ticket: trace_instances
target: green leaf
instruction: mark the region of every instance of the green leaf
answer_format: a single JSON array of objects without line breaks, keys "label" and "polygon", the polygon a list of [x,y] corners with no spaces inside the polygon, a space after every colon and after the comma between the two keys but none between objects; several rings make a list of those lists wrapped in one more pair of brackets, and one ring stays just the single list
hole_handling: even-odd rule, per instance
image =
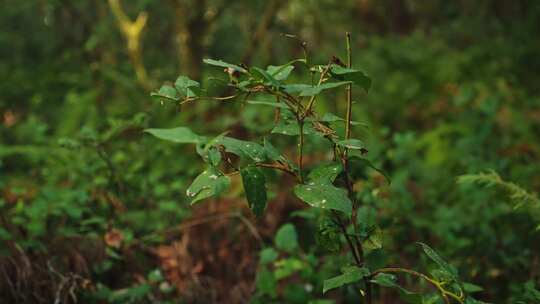
[{"label": "green leaf", "polygon": [[304,84],[289,84],[285,85],[282,85],[283,90],[287,93],[292,94],[297,94],[305,90],[313,87],[312,85]]},{"label": "green leaf", "polygon": [[335,88],[346,85],[350,83],[349,81],[344,81],[342,82],[336,82],[324,83],[320,85],[314,86],[310,86],[302,90],[299,95],[302,96],[312,96],[317,95],[323,91],[326,90]]},{"label": "green leaf", "polygon": [[384,273],[380,273],[374,277],[371,282],[379,285],[385,287],[395,288],[399,290],[400,294],[400,297],[408,303],[413,304],[420,304],[424,303],[422,295],[412,292],[402,287],[396,283],[396,279],[394,275]]},{"label": "green leaf", "polygon": [[276,297],[277,283],[276,279],[274,277],[273,273],[268,270],[265,268],[260,271],[257,272],[256,281],[257,290],[263,294],[265,294],[273,298]]},{"label": "green leaf", "polygon": [[218,166],[221,161],[221,154],[220,150],[216,147],[217,143],[228,133],[224,132],[211,139],[207,139],[204,144],[197,144],[196,149],[197,153],[202,157],[204,161],[209,163],[215,167]]},{"label": "green leaf", "polygon": [[263,215],[266,205],[267,201],[266,182],[264,174],[261,169],[253,166],[249,166],[241,170],[242,181],[243,183],[244,189],[249,206],[253,213],[257,216]]},{"label": "green leaf", "polygon": [[[300,135],[300,128],[298,124],[294,121],[290,121],[280,120],[272,130],[271,133],[275,134],[279,134],[291,136],[296,136]],[[318,135],[320,134],[313,128],[312,123],[306,122],[303,127],[303,135]]]},{"label": "green leaf", "polygon": [[361,140],[357,139],[345,139],[347,140],[342,140],[337,142],[336,144],[339,146],[341,146],[350,149],[359,150],[366,149],[364,144]]},{"label": "green leaf", "polygon": [[200,88],[200,83],[196,81],[192,80],[185,76],[179,76],[176,81],[175,84],[176,89],[182,96],[187,97],[194,97],[198,95],[197,93],[199,86]]},{"label": "green leaf", "polygon": [[180,97],[176,89],[171,86],[167,85],[163,85],[157,92],[153,92],[150,94],[152,97],[156,97],[158,100],[162,102],[167,101],[177,101],[181,98]]},{"label": "green leaf", "polygon": [[295,273],[305,268],[307,263],[297,258],[288,258],[277,261],[275,264],[274,262],[275,270],[274,275],[277,280],[280,280],[290,276]]},{"label": "green leaf", "polygon": [[266,152],[266,157],[271,160],[273,161],[277,161],[282,163],[286,163],[289,167],[294,169],[297,166],[293,162],[280,153],[265,137],[263,140],[265,152]]},{"label": "green leaf", "polygon": [[342,246],[340,239],[340,234],[332,232],[320,231],[322,232],[317,233],[316,238],[317,243],[322,247],[330,252],[339,252],[342,247],[341,244]]},{"label": "green leaf", "polygon": [[0,240],[5,241],[10,240],[12,237],[11,233],[7,230],[1,227],[0,228]]},{"label": "green leaf", "polygon": [[[290,136],[298,136],[300,133],[300,128],[296,119],[293,113],[289,110],[282,110],[280,114],[280,119],[270,133],[276,134],[280,134]],[[306,135],[321,135],[313,127],[312,122],[306,121],[303,128],[303,133]]]},{"label": "green leaf", "polygon": [[225,68],[230,68],[242,73],[247,73],[247,70],[237,65],[232,64],[225,62],[221,60],[207,59],[203,59],[203,62],[210,65]]},{"label": "green leaf", "polygon": [[293,64],[296,63],[301,63],[306,64],[306,60],[304,59],[295,59],[283,65],[277,66],[273,66],[271,65],[267,67],[267,72],[276,79],[280,81],[285,80],[286,80],[294,68]]},{"label": "green leaf", "polygon": [[186,191],[187,197],[191,199],[191,205],[201,200],[214,196],[218,196],[230,186],[230,181],[229,177],[225,176],[214,167],[210,167],[197,176],[191,185]]},{"label": "green leaf", "polygon": [[362,173],[363,169],[363,168],[368,167],[376,171],[385,177],[389,185],[391,183],[391,179],[390,178],[385,172],[378,168],[373,165],[370,160],[356,156],[352,156],[350,157],[349,158],[349,165],[351,169],[351,175],[353,179],[356,179],[361,178],[360,173]]},{"label": "green leaf", "polygon": [[338,65],[332,65],[331,69],[331,73],[336,79],[341,80],[350,81],[357,85],[361,87],[367,92],[369,91],[372,82],[371,79],[362,72],[354,69],[342,67]]},{"label": "green leaf", "polygon": [[333,182],[335,179],[343,170],[341,163],[335,162],[330,163],[322,164],[311,170],[308,176],[308,180],[312,181],[323,180]]},{"label": "green leaf", "polygon": [[283,159],[284,158],[278,150],[265,138],[263,140],[264,147],[266,154],[270,160],[274,161],[278,161]]},{"label": "green leaf", "polygon": [[254,76],[254,77],[267,83],[270,84],[275,87],[279,87],[280,85],[279,81],[272,76],[267,72],[264,70],[257,67],[253,67],[249,70]]},{"label": "green leaf", "polygon": [[[464,304],[488,304],[488,303],[481,301],[475,299],[469,296],[465,299],[465,300]],[[515,302],[521,304],[527,304],[524,302]],[[540,300],[540,296],[539,298],[538,296],[536,300]]]},{"label": "green leaf", "polygon": [[370,272],[367,268],[363,267],[361,268],[356,266],[352,266],[345,269],[343,274],[324,281],[323,286],[323,294],[330,290],[341,287],[345,285],[357,282],[363,279],[363,277],[368,276]]},{"label": "green leaf", "polygon": [[298,185],[294,188],[294,192],[297,197],[311,206],[317,208],[337,210],[349,215],[352,209],[352,203],[348,197],[346,190],[336,187],[329,182],[317,180],[319,181],[313,181],[307,184],[302,184]]},{"label": "green leaf", "polygon": [[282,163],[286,163],[290,168],[294,168],[297,166],[279,152],[266,138],[263,138],[263,143],[266,155],[267,158],[272,161],[277,161]]},{"label": "green leaf", "polygon": [[[319,121],[324,122],[345,122],[345,119],[342,118],[332,113],[325,113],[319,120]],[[351,121],[351,125],[361,125],[365,127],[368,127],[368,125],[364,123],[355,121]]]},{"label": "green leaf", "polygon": [[379,285],[385,287],[394,287],[398,286],[395,282],[395,276],[391,274],[381,273],[380,273],[375,276],[375,277],[371,279],[371,282]]},{"label": "green leaf", "polygon": [[288,109],[288,107],[285,103],[269,101],[250,100],[247,100],[247,103],[257,105],[266,105],[278,108]]},{"label": "green leaf", "polygon": [[164,278],[162,272],[161,273],[160,269],[156,269],[152,271],[148,274],[148,280],[151,282],[160,282],[164,280]]},{"label": "green leaf", "polygon": [[110,300],[116,303],[118,302],[123,303],[136,303],[142,301],[152,290],[152,286],[148,284],[142,284],[131,287],[114,291],[110,298]]},{"label": "green leaf", "polygon": [[200,136],[191,131],[189,128],[183,127],[176,127],[178,128],[162,129],[155,128],[145,129],[144,131],[160,139],[171,141],[177,143],[190,143],[199,144],[204,142],[207,140],[206,137]]},{"label": "green leaf", "polygon": [[292,252],[294,250],[298,247],[297,233],[295,228],[292,224],[288,223],[280,227],[276,234],[275,239],[275,244],[277,248],[288,252]]},{"label": "green leaf", "polygon": [[466,283],[466,282],[462,284],[464,291],[468,293],[474,293],[479,292],[485,290],[482,287],[471,283]]},{"label": "green leaf", "polygon": [[458,275],[457,270],[445,261],[430,247],[426,244],[424,243],[418,242],[419,245],[421,245],[424,252],[428,257],[438,265],[441,269],[451,275],[451,276],[454,280],[458,281]]},{"label": "green leaf", "polygon": [[245,141],[225,136],[220,139],[216,141],[216,144],[223,145],[226,151],[237,155],[242,158],[247,159],[251,159],[256,162],[261,162],[266,159],[266,155],[265,150],[260,144],[248,141]]},{"label": "green leaf", "polygon": [[208,149],[207,154],[207,158],[210,164],[215,167],[216,166],[218,166],[221,161],[221,155],[220,151],[216,148],[214,147],[212,147]]},{"label": "green leaf", "polygon": [[294,66],[290,65],[280,66],[273,66],[271,65],[267,67],[267,73],[269,74],[277,80],[280,81],[286,80],[294,69]]},{"label": "green leaf", "polygon": [[337,226],[331,221],[322,221],[319,228],[318,232],[316,236],[316,240],[318,244],[329,251],[334,252],[338,252],[341,248],[342,244],[341,243],[341,232]]},{"label": "green leaf", "polygon": [[369,235],[367,239],[362,242],[362,246],[367,250],[365,251],[370,251],[382,248],[382,230],[378,227],[376,227]]},{"label": "green leaf", "polygon": [[272,248],[264,248],[260,253],[260,257],[259,261],[261,264],[265,264],[270,263],[274,261],[278,258],[279,254],[277,251]]}]

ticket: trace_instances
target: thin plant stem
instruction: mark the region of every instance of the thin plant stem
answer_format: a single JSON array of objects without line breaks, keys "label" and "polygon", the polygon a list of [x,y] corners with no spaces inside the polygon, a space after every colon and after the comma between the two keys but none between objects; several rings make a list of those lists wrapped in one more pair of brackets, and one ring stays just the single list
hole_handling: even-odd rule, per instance
[{"label": "thin plant stem", "polygon": [[[345,139],[349,139],[350,137],[351,130],[352,108],[352,83],[347,85],[347,105],[346,122]],[[351,37],[350,32],[347,32],[346,35],[347,58],[347,67],[350,68],[352,67],[352,59],[351,52],[352,54],[351,47],[351,41],[350,43]],[[344,153],[347,153],[347,149],[345,150],[346,152]]]},{"label": "thin plant stem", "polygon": [[[363,264],[364,260],[364,254],[362,244],[358,236],[357,210],[358,206],[354,195],[354,191],[351,179],[349,173],[348,150],[346,147],[342,154],[342,160],[345,176],[345,183],[351,200],[353,205],[352,208],[351,223],[355,233],[354,239],[356,244],[356,251],[359,256],[360,264]],[[351,135],[352,105],[352,83],[347,85],[346,90],[346,99],[347,105],[346,114],[345,139],[349,139]],[[347,63],[347,68],[352,68],[352,60],[351,37],[350,32],[346,32],[346,39]],[[366,277],[364,280],[366,291],[366,300],[367,304],[372,304],[372,299],[371,282]]]},{"label": "thin plant stem", "polygon": [[[298,117],[297,122],[298,120],[299,132],[299,139],[297,156],[298,160],[297,159],[298,171],[298,176],[300,183],[304,183],[303,176],[303,156],[304,136],[304,122],[303,118]],[[301,114],[297,114],[298,116]]]}]

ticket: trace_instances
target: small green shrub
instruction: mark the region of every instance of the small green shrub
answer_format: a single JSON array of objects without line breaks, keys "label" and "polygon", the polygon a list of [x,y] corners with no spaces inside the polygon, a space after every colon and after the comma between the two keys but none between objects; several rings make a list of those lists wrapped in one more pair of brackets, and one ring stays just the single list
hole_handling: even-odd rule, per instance
[{"label": "small green shrub", "polygon": [[[358,288],[366,304],[376,302],[373,285],[396,289],[402,298],[409,303],[434,303],[441,300],[445,303],[480,303],[467,294],[479,289],[460,280],[456,269],[446,262],[426,244],[419,243],[421,249],[434,264],[434,268],[427,274],[400,267],[380,267],[369,258],[369,254],[382,249],[382,231],[375,221],[367,224],[362,197],[353,185],[365,177],[359,173],[373,166],[365,156],[368,149],[361,139],[352,137],[352,127],[361,123],[352,121],[353,101],[353,88],[359,88],[367,92],[371,85],[371,79],[351,65],[350,35],[347,35],[347,65],[334,56],[327,64],[313,64],[307,55],[306,44],[302,42],[305,58],[293,60],[283,65],[263,68],[231,64],[220,60],[206,59],[207,64],[226,71],[229,95],[214,97],[200,83],[185,76],[179,76],[173,86],[165,85],[152,95],[163,103],[171,101],[183,105],[199,101],[234,102],[268,106],[274,110],[275,125],[268,135],[252,140],[240,139],[228,136],[228,131],[216,136],[201,136],[186,127],[167,129],[149,129],[145,131],[159,138],[177,143],[192,143],[207,166],[185,192],[192,205],[210,197],[217,197],[229,188],[231,175],[240,174],[249,207],[257,217],[265,212],[268,200],[267,191],[268,171],[273,170],[292,176],[295,184],[292,191],[296,197],[319,212],[316,217],[320,228],[316,237],[320,245],[339,257],[342,247],[347,248],[348,266],[342,268],[342,273],[323,281],[322,293],[351,285]],[[276,282],[296,272],[303,272],[305,280],[309,278],[310,255],[299,255],[296,229],[288,223],[276,233],[275,249],[267,248],[261,252],[262,267],[257,279],[258,295],[272,299],[276,297]],[[346,112],[344,117],[329,112],[319,113],[317,103],[323,94],[334,92],[346,89]],[[412,292],[402,287],[395,276],[399,274],[425,281],[441,297],[437,301],[432,294]],[[278,148],[274,143],[274,135],[296,138],[294,159],[289,156],[290,146]],[[306,146],[310,141],[317,142],[316,155],[325,155],[328,159],[307,165]],[[312,80],[308,83],[287,81],[294,71],[299,71]],[[276,261],[279,252],[286,252],[290,257]],[[270,273],[266,265],[274,261],[275,271]]]}]

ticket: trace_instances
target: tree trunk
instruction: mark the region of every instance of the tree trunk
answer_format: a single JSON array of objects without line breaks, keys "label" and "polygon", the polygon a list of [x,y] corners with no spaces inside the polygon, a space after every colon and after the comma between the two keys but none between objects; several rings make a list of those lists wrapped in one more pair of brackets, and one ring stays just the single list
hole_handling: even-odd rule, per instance
[{"label": "tree trunk", "polygon": [[197,0],[185,5],[185,1],[174,1],[175,6],[176,24],[176,38],[178,45],[178,53],[180,65],[182,73],[195,80],[200,80],[202,75],[202,60],[205,52],[204,39],[208,31],[209,23],[205,18],[206,4],[206,0]]}]

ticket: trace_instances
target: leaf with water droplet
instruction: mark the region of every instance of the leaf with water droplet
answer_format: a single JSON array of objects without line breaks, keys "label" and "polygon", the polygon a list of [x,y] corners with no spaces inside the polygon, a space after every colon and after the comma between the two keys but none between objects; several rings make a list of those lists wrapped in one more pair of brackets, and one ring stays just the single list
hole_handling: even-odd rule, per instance
[{"label": "leaf with water droplet", "polygon": [[225,176],[214,167],[210,167],[197,176],[190,186],[186,191],[186,194],[190,200],[192,205],[198,201],[214,196],[218,196],[230,186],[230,181],[229,177]]},{"label": "leaf with water droplet", "polygon": [[333,182],[336,178],[343,170],[342,164],[335,162],[323,164],[312,169],[308,175],[308,179],[312,181],[321,180],[327,180]]},{"label": "leaf with water droplet", "polygon": [[206,64],[210,65],[224,68],[228,68],[232,69],[241,73],[245,73],[247,72],[246,69],[243,68],[237,65],[228,63],[221,60],[207,59],[203,59],[203,62]]},{"label": "leaf with water droplet", "polygon": [[[272,130],[271,133],[277,134],[281,134],[291,136],[296,136],[300,135],[300,128],[296,119],[293,113],[289,110],[285,110],[285,109],[280,112],[280,118],[279,120]],[[313,127],[312,123],[309,121],[305,121],[303,128],[303,133],[306,135],[321,135]]]},{"label": "leaf with water droplet", "polygon": [[[319,121],[324,122],[345,122],[345,119],[342,118],[332,113],[326,112],[319,120]],[[368,127],[369,126],[365,123],[360,122],[356,121],[351,121],[351,125],[360,125],[366,127]]]},{"label": "leaf with water droplet", "polygon": [[346,189],[338,188],[331,184],[330,181],[323,181],[319,180],[317,181],[313,181],[307,184],[300,184],[295,187],[294,190],[295,195],[303,201],[314,207],[325,209],[331,209],[343,212],[349,215],[351,214],[352,207],[352,203],[348,197]]},{"label": "leaf with water droplet", "polygon": [[257,216],[262,216],[266,207],[267,199],[266,180],[262,169],[253,166],[249,166],[241,170],[242,181],[248,204],[253,213]]},{"label": "leaf with water droplet", "polygon": [[216,141],[216,144],[224,146],[226,151],[237,155],[242,158],[246,159],[250,159],[256,162],[261,162],[267,159],[266,153],[264,147],[257,143],[224,136],[220,139]]},{"label": "leaf with water droplet", "polygon": [[362,279],[370,273],[368,269],[364,267],[350,266],[351,267],[346,267],[341,275],[334,277],[330,279],[324,280],[323,287],[323,294],[330,290],[349,284],[357,282]]},{"label": "leaf with water droplet", "polygon": [[341,146],[349,149],[362,150],[366,150],[365,145],[361,140],[357,139],[345,139],[347,140],[342,140],[337,142],[336,144],[339,146]]},{"label": "leaf with water droplet", "polygon": [[175,102],[181,99],[180,98],[178,91],[173,87],[169,85],[164,85],[156,92],[152,92],[150,95],[155,98],[163,104],[163,102],[168,101],[173,101]]}]

